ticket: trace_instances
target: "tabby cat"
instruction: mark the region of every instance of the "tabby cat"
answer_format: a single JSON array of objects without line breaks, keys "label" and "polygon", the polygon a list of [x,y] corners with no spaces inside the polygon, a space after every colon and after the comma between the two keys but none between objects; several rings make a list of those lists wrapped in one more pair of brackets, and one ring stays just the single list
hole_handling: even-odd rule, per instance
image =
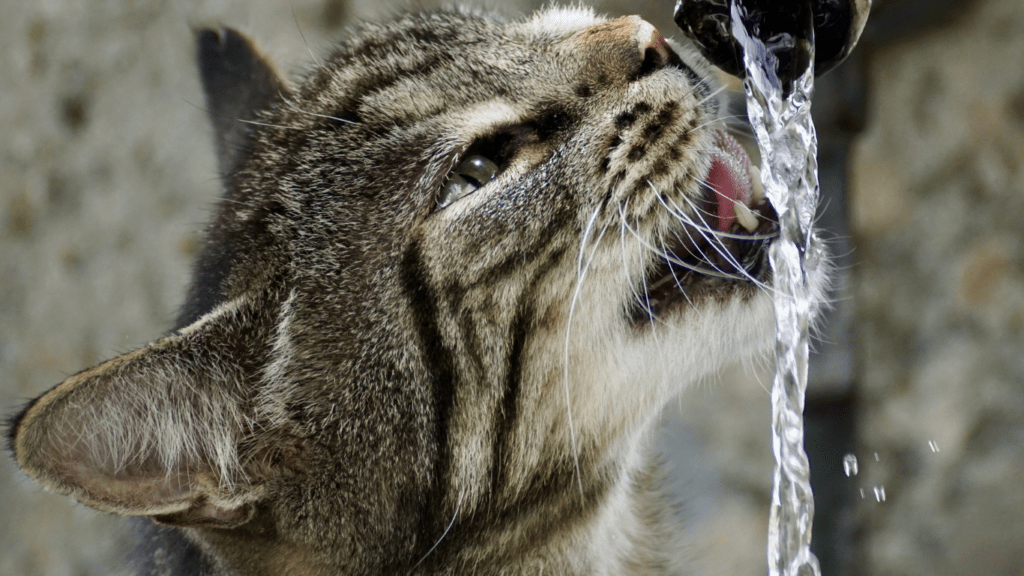
[{"label": "tabby cat", "polygon": [[231,29],[198,31],[198,58],[225,188],[176,329],[164,338],[72,376],[24,408],[10,431],[10,444],[23,471],[46,487],[103,511],[139,518],[135,568],[142,574],[278,575],[459,574],[684,574],[675,515],[659,494],[660,474],[650,448],[653,424],[663,405],[687,386],[730,362],[766,352],[774,334],[766,246],[777,228],[744,151],[726,132],[720,89],[701,56],[670,43],[638,16],[607,20],[581,8],[554,8],[510,23],[466,9],[427,12],[360,29],[296,85],[282,78],[249,40]]}]

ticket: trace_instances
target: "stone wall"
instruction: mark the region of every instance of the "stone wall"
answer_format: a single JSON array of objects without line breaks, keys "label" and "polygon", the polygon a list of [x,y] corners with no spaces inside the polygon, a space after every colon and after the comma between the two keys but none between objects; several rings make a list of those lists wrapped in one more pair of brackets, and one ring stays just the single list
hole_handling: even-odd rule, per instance
[{"label": "stone wall", "polygon": [[854,299],[858,350],[858,454],[862,463],[858,487],[884,486],[886,501],[863,500],[857,513],[864,574],[941,575],[1024,573],[1024,380],[1024,135],[1024,4],[1016,0],[984,0],[960,5],[956,20],[882,46],[870,53],[870,120],[851,157],[851,213],[857,248]]}]

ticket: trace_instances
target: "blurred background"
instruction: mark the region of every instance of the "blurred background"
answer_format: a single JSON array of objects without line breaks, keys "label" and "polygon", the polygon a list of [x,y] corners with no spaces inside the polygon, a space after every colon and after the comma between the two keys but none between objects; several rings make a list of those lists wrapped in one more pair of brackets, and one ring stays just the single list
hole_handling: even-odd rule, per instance
[{"label": "blurred background", "polygon": [[[839,266],[834,308],[815,348],[807,406],[808,441],[816,500],[814,545],[826,575],[1024,575],[1024,161],[1024,3],[1019,0],[877,0],[860,45],[847,62],[818,81],[814,107],[821,145],[822,215]],[[299,72],[355,22],[437,4],[378,0],[48,0],[33,2],[2,1],[0,27],[0,403],[4,415],[80,369],[153,340],[169,327],[184,294],[190,265],[219,190],[211,139],[193,63],[192,25],[225,23],[251,34],[286,71]],[[772,463],[769,442],[769,372],[737,366],[720,379],[689,390],[669,412],[660,444],[672,460],[674,488],[684,494],[691,548],[701,559],[701,575],[758,576],[765,574],[765,543]],[[122,522],[41,490],[0,457],[0,576],[82,576],[121,573],[128,540]],[[613,15],[640,13],[667,36],[682,37],[671,22],[672,2],[621,1],[597,2],[597,10]],[[499,10],[514,18],[540,3],[503,1]],[[859,473],[847,477],[842,460],[856,456]]]}]

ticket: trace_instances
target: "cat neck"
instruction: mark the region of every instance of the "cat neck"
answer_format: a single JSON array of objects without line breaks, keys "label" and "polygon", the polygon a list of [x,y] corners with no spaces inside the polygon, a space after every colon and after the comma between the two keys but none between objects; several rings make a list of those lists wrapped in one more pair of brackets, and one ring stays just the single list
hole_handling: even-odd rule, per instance
[{"label": "cat neck", "polygon": [[650,433],[640,429],[607,450],[601,462],[587,461],[577,466],[571,460],[549,467],[546,477],[535,479],[526,490],[514,496],[503,494],[471,508],[464,493],[434,537],[412,574],[476,573],[481,566],[501,566],[501,574],[637,574],[664,575],[681,573],[684,559],[680,550],[681,526],[674,508],[662,489],[665,475],[660,459],[651,455]]}]

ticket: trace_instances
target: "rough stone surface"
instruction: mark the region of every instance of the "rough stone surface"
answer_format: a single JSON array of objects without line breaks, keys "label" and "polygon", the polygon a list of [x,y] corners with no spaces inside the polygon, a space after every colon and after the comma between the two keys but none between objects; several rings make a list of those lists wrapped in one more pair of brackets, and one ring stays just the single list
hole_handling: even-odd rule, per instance
[{"label": "rough stone surface", "polygon": [[[971,4],[955,22],[878,50],[869,60],[871,120],[851,159],[851,205],[858,253],[854,288],[859,350],[859,451],[861,473],[855,483],[867,493],[858,511],[862,574],[942,575],[1024,573],[1024,432],[1024,227],[1024,68],[1018,65],[1024,55],[1024,5],[1015,0],[989,0]],[[876,502],[873,487],[885,489],[885,502]]]}]

